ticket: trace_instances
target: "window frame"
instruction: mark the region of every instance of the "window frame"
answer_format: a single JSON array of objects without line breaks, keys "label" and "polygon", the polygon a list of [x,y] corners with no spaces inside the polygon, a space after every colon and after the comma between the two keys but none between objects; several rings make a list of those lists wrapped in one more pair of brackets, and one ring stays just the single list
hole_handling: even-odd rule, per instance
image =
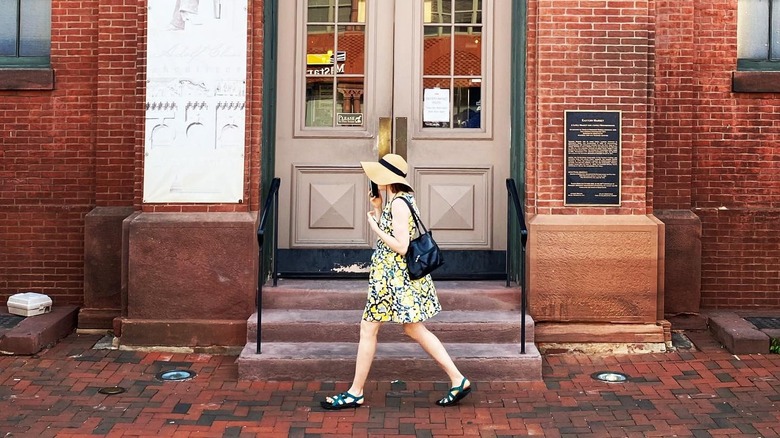
[{"label": "window frame", "polygon": [[[773,31],[780,28],[780,18],[773,20],[773,0],[767,0],[767,18],[768,22],[767,35],[767,49],[765,58],[736,58],[736,71],[732,72],[732,92],[739,93],[780,93],[780,57],[772,58],[772,43]],[[737,41],[738,48],[740,43],[738,32]],[[742,0],[737,3],[738,9]],[[739,27],[739,17],[736,21]]]},{"label": "window frame", "polygon": [[52,10],[50,1],[47,6],[49,10],[48,36],[49,46],[47,56],[20,56],[19,52],[21,41],[21,26],[22,0],[17,0],[16,29],[16,52],[15,56],[0,55],[0,90],[54,90],[54,72],[51,65],[51,27],[52,23],[51,16]]}]

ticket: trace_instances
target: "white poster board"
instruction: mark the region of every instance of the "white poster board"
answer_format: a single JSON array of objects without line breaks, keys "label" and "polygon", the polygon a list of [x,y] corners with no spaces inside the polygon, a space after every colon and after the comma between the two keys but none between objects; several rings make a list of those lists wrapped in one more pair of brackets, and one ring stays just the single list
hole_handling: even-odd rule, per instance
[{"label": "white poster board", "polygon": [[237,203],[243,200],[244,179],[247,12],[247,0],[155,0],[149,2],[146,112],[143,203],[185,202],[190,203]]},{"label": "white poster board", "polygon": [[432,88],[432,89],[424,89],[423,122],[450,122],[450,106],[449,89]]}]

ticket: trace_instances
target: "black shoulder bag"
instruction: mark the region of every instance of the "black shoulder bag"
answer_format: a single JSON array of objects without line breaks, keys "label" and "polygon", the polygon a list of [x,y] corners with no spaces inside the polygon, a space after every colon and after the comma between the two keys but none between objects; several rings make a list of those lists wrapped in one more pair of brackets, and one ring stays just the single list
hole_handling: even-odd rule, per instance
[{"label": "black shoulder bag", "polygon": [[418,232],[418,236],[410,241],[405,257],[406,259],[409,272],[409,276],[413,281],[424,277],[442,265],[444,262],[440,249],[434,240],[431,232],[426,229],[409,200],[404,197],[399,197],[408,205]]}]

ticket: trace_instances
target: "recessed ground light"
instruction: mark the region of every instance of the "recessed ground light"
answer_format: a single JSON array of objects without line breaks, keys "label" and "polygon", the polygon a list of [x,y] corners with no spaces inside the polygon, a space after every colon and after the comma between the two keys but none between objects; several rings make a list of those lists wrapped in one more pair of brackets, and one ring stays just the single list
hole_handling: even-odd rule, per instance
[{"label": "recessed ground light", "polygon": [[196,373],[192,371],[188,370],[167,370],[169,371],[164,371],[157,374],[156,377],[158,380],[167,381],[178,381],[190,379],[195,377]]},{"label": "recessed ground light", "polygon": [[625,374],[617,372],[605,371],[601,371],[592,374],[591,376],[593,379],[610,383],[623,383],[629,380],[629,376]]},{"label": "recessed ground light", "polygon": [[114,395],[123,393],[127,390],[126,389],[121,387],[115,386],[111,387],[105,387],[98,390],[99,393],[109,395]]}]

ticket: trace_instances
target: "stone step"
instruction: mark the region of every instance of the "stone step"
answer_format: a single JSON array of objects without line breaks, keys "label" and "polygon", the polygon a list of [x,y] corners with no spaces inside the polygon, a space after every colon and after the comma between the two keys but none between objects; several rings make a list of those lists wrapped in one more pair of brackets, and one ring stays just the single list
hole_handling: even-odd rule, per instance
[{"label": "stone step", "polygon": [[[363,310],[314,310],[270,309],[263,311],[262,324],[262,342],[359,342],[359,325]],[[519,311],[445,311],[426,321],[425,326],[438,336],[442,342],[483,343],[519,343],[521,335],[521,320]],[[413,342],[404,335],[402,328],[399,324],[389,323],[382,326],[379,336],[379,342]],[[247,320],[248,342],[256,342],[257,330],[257,312]],[[534,323],[531,317],[526,315],[526,342],[534,342]]]},{"label": "stone step", "polygon": [[[270,342],[262,343],[262,354],[256,354],[256,344],[248,343],[237,360],[240,380],[288,380],[351,381],[354,372],[357,343],[330,342],[326,343],[286,343]],[[527,342],[525,354],[520,354],[520,344],[479,343],[446,343],[445,347],[460,370],[473,381],[541,381],[542,357],[533,342]],[[394,380],[415,381],[437,381],[446,380],[444,373],[417,343],[379,343],[369,375],[370,381],[390,381]]]},{"label": "stone step", "polygon": [[[269,283],[263,286],[263,309],[345,310],[354,309],[364,309],[367,292],[367,280],[316,280],[280,279],[275,287]],[[521,291],[519,287],[505,287],[505,283],[500,281],[437,281],[435,283],[439,299],[444,310],[501,311],[519,311],[521,307]]]}]

